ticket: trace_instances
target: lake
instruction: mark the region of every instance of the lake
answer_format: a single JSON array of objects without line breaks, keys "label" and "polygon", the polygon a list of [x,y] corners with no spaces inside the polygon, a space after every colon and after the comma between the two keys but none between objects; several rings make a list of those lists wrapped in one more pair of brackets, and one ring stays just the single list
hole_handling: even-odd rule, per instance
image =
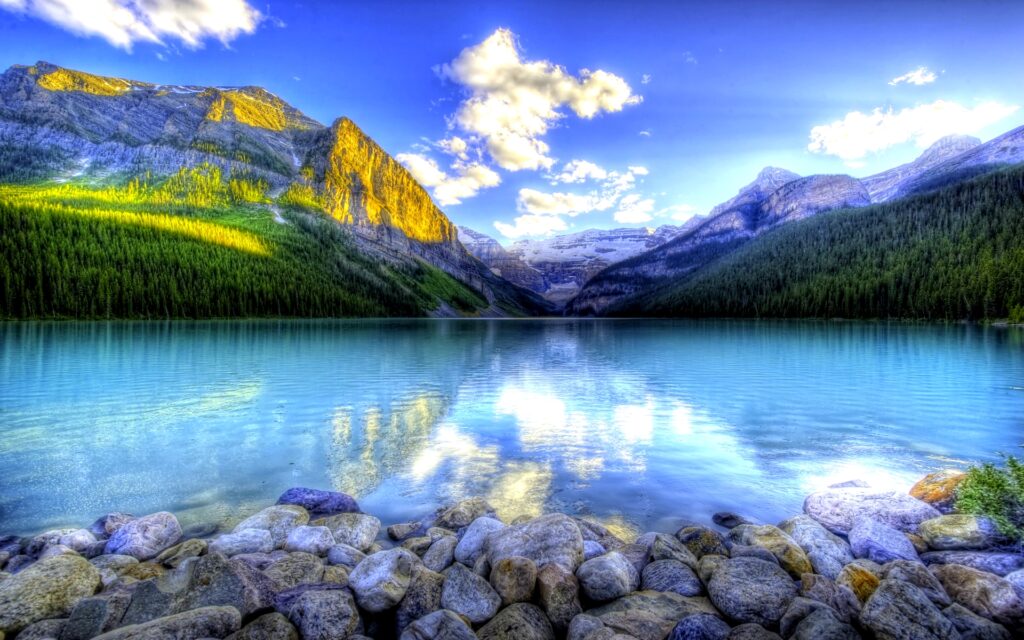
[{"label": "lake", "polygon": [[170,509],[186,524],[214,521],[229,524],[272,502],[291,485],[330,488],[350,493],[387,524],[423,516],[443,503],[471,495],[485,496],[505,518],[551,510],[594,517],[619,530],[673,530],[684,519],[706,521],[717,510],[731,510],[771,522],[798,513],[807,492],[853,477],[904,489],[925,472],[1013,453],[1024,441],[1024,333],[1017,329],[880,323],[584,320],[237,321],[204,322],[0,323],[0,533],[30,534],[60,525],[82,526],[111,509],[141,514]]}]

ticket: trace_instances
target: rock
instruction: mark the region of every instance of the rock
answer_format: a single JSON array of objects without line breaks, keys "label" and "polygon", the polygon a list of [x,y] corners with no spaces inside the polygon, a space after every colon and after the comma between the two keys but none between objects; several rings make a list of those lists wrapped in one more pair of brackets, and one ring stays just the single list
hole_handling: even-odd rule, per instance
[{"label": "rock", "polygon": [[113,629],[119,625],[132,599],[132,594],[124,589],[82,599],[75,606],[62,630],[59,640],[87,640]]},{"label": "rock", "polygon": [[853,560],[852,552],[848,543],[826,529],[814,519],[806,515],[801,515],[789,519],[780,524],[779,528],[786,533],[805,551],[813,569],[814,573],[826,576],[834,580],[845,565]]},{"label": "rock", "polygon": [[290,531],[296,527],[307,524],[309,520],[309,514],[302,506],[287,504],[268,507],[245,519],[234,527],[233,533],[238,533],[247,530],[265,530],[271,534],[273,548],[278,548],[284,545]]},{"label": "rock", "polygon": [[336,542],[331,531],[328,527],[320,527],[301,525],[290,531],[285,543],[285,550],[291,552],[303,552],[318,556],[326,555]]},{"label": "rock", "polygon": [[917,534],[909,533],[904,534],[911,543],[914,548],[916,553],[919,555],[928,551],[929,549],[928,545],[924,538]]},{"label": "rock", "polygon": [[757,624],[750,623],[735,626],[728,637],[728,640],[781,640],[781,636],[772,632]]},{"label": "rock", "polygon": [[956,564],[970,567],[1000,576],[1004,576],[1010,573],[1024,568],[1024,555],[1016,553],[1004,552],[960,551],[933,551],[921,555],[919,559],[928,565]]},{"label": "rock", "polygon": [[668,640],[726,640],[729,636],[730,626],[717,616],[707,613],[698,613],[685,618],[676,625],[668,637]]},{"label": "rock", "polygon": [[880,582],[880,578],[873,572],[856,563],[851,563],[845,566],[836,580],[837,585],[848,587],[855,595],[860,603],[865,603],[874,592]]},{"label": "rock", "polygon": [[459,562],[468,566],[473,566],[478,558],[486,552],[485,546],[489,535],[493,532],[503,530],[507,526],[496,519],[484,516],[476,519],[467,527],[455,549],[455,559]]},{"label": "rock", "polygon": [[786,572],[781,567],[758,559],[741,557],[727,560],[715,569],[708,584],[709,597],[716,608],[732,619],[739,622],[753,622],[767,626],[778,622],[797,593],[797,588]]},{"label": "rock", "polygon": [[767,561],[773,564],[779,565],[779,559],[765,548],[756,546],[740,544],[733,544],[730,549],[729,557],[733,558],[740,557],[752,557]]},{"label": "rock", "polygon": [[434,525],[455,531],[468,525],[479,517],[496,514],[494,510],[484,499],[476,497],[460,501],[454,505],[441,510],[434,521]]},{"label": "rock", "polygon": [[492,567],[505,557],[520,556],[533,560],[540,568],[549,563],[558,563],[573,573],[583,561],[583,541],[580,529],[572,519],[561,514],[551,514],[494,532],[490,535],[487,547],[487,557]]},{"label": "rock", "polygon": [[871,630],[879,640],[957,640],[960,636],[951,622],[943,616],[939,609],[916,587],[911,584],[895,580],[883,580],[865,604],[860,617],[862,625]]},{"label": "rock", "polygon": [[429,536],[418,536],[409,538],[402,542],[402,547],[418,555],[422,556],[434,542]]},{"label": "rock", "polygon": [[350,568],[354,568],[367,556],[363,552],[347,544],[337,544],[328,550],[327,557],[328,563],[332,565],[341,565]]},{"label": "rock", "polygon": [[260,616],[245,626],[239,631],[229,636],[227,640],[299,640],[298,631],[282,613],[274,612]]},{"label": "rock", "polygon": [[389,609],[401,602],[412,578],[413,567],[419,563],[419,558],[404,549],[390,549],[369,556],[357,565],[348,576],[348,584],[356,595],[356,600],[362,608],[375,613]]},{"label": "rock", "polygon": [[423,617],[409,625],[401,636],[401,640],[477,640],[477,636],[458,615],[451,611],[441,610]]},{"label": "rock", "polygon": [[111,536],[127,523],[135,519],[131,514],[116,512],[112,512],[100,517],[87,528],[95,537],[105,539]]},{"label": "rock", "polygon": [[583,544],[584,552],[584,561],[607,553],[605,547],[598,542],[589,540],[584,540]]},{"label": "rock", "polygon": [[635,543],[622,545],[613,551],[620,554],[628,560],[634,567],[638,577],[650,561],[650,550],[647,546],[640,544]]},{"label": "rock", "polygon": [[672,559],[656,560],[645,567],[642,574],[641,583],[643,590],[673,592],[686,597],[701,595],[704,589],[700,580],[691,568],[677,560]]},{"label": "rock", "polygon": [[865,558],[881,564],[894,560],[918,560],[918,555],[913,545],[903,533],[873,519],[866,518],[858,521],[850,531],[848,537],[852,551],[857,558]]},{"label": "rock", "polygon": [[590,615],[599,618],[604,625],[618,633],[625,634],[641,640],[662,640],[669,634],[679,621],[689,616],[704,613],[718,616],[718,613],[707,599],[701,597],[689,598],[668,592],[639,591],[586,612]]},{"label": "rock", "polygon": [[311,516],[317,517],[349,512],[360,512],[359,507],[355,499],[345,493],[298,487],[294,487],[284,492],[277,501],[277,505],[294,505],[302,507]]},{"label": "rock", "polygon": [[329,583],[320,583],[316,584],[306,583],[278,593],[274,596],[273,605],[274,610],[287,616],[293,606],[300,596],[311,591],[345,591],[351,595],[351,591],[341,585]]},{"label": "rock", "polygon": [[919,562],[902,560],[897,560],[884,565],[880,578],[904,581],[914,585],[919,589],[935,604],[940,608],[948,606],[951,602],[949,596],[935,575]]},{"label": "rock", "polygon": [[567,640],[583,640],[595,632],[605,628],[604,624],[599,618],[581,613],[573,618],[568,628]]},{"label": "rock", "polygon": [[322,578],[322,582],[339,584],[346,587],[348,584],[349,569],[346,567],[338,565],[335,566],[329,565],[324,567],[324,573]]},{"label": "rock", "polygon": [[764,548],[773,554],[781,567],[787,571],[793,578],[798,579],[801,574],[813,572],[813,568],[805,552],[790,536],[777,527],[770,525],[755,526],[751,525],[740,525],[729,531],[729,539],[739,544],[745,544]]},{"label": "rock", "polygon": [[287,616],[290,622],[298,629],[300,637],[304,640],[346,640],[359,628],[360,618],[352,597],[345,589],[332,589],[330,590],[308,590],[295,598],[288,610]]},{"label": "rock", "polygon": [[793,635],[798,624],[811,613],[820,609],[831,611],[831,607],[817,600],[802,597],[798,596],[792,600],[779,622],[779,629],[780,633],[784,638],[788,638]]},{"label": "rock", "polygon": [[906,494],[893,491],[884,491],[868,488],[853,487],[852,488],[829,489],[811,494],[804,501],[804,512],[835,534],[846,535],[859,520],[870,518],[903,532],[916,533],[919,523],[941,515],[938,511],[930,505]]},{"label": "rock", "polygon": [[605,602],[619,598],[633,592],[639,587],[640,577],[634,566],[628,559],[616,550],[605,555],[584,562],[577,571],[576,575],[582,591],[587,598],[594,602]]},{"label": "rock", "polygon": [[156,556],[161,552],[177,543],[183,533],[175,516],[167,512],[160,512],[126,522],[115,531],[106,543],[104,553],[109,554],[129,555],[141,560],[147,560]]},{"label": "rock", "polygon": [[287,552],[280,550],[276,550],[269,553],[252,553],[240,554],[230,557],[234,560],[243,562],[261,571],[265,569],[275,562],[287,556]]},{"label": "rock", "polygon": [[131,556],[112,554],[110,555],[101,555],[89,560],[89,563],[99,569],[109,569],[118,570],[130,565],[139,563],[138,559]]},{"label": "rock", "polygon": [[160,577],[167,573],[167,569],[158,563],[152,562],[145,562],[128,566],[118,573],[122,579],[129,578],[137,580],[147,580]]},{"label": "rock", "polygon": [[[175,613],[176,599],[185,586],[175,583],[171,583],[165,579],[138,581],[127,586],[131,596],[131,600],[119,623],[119,626],[140,624]],[[197,561],[190,561],[186,567]]]},{"label": "rock", "polygon": [[454,553],[458,543],[457,537],[449,535],[436,539],[424,554],[422,558],[424,565],[430,569],[437,572],[441,572],[454,562]]},{"label": "rock", "polygon": [[64,545],[58,544],[52,544],[54,545],[49,545],[39,554],[38,559],[43,559],[60,555],[79,555],[76,551]]},{"label": "rock", "polygon": [[838,620],[828,608],[813,611],[799,622],[791,636],[792,640],[858,640],[862,637],[853,627]]},{"label": "rock", "polygon": [[275,544],[272,533],[266,529],[243,529],[229,534],[223,534],[212,541],[208,545],[208,550],[211,554],[215,553],[230,557],[241,554],[268,553],[275,549]]},{"label": "rock", "polygon": [[387,534],[392,540],[401,541],[413,535],[422,528],[422,524],[419,520],[414,522],[401,523],[390,525],[387,529]]},{"label": "rock", "polygon": [[208,544],[205,540],[191,539],[180,543],[161,552],[156,558],[156,562],[160,563],[167,567],[174,568],[178,566],[188,558],[200,556],[207,552]]},{"label": "rock", "polygon": [[942,610],[945,617],[951,621],[956,629],[966,638],[973,640],[1011,640],[1012,636],[1006,628],[974,613],[960,604],[953,604]]},{"label": "rock", "polygon": [[949,564],[930,568],[953,601],[980,615],[1006,625],[1014,625],[1024,622],[1024,605],[1010,582],[996,575],[965,566]]},{"label": "rock", "polygon": [[11,557],[5,566],[6,573],[15,574],[32,565],[36,560],[29,555],[21,554]]},{"label": "rock", "polygon": [[380,520],[373,516],[359,513],[345,513],[318,519],[315,524],[327,527],[333,535],[334,540],[338,543],[348,545],[364,552],[370,548],[379,532],[381,525]]},{"label": "rock", "polygon": [[861,604],[854,593],[848,587],[837,584],[827,577],[815,574],[806,574],[801,577],[799,596],[815,600],[831,607],[839,616],[840,620],[845,622],[855,619],[859,614]]},{"label": "rock", "polygon": [[1021,599],[1024,600],[1024,570],[1016,570],[1005,575],[1005,579],[1012,584]]},{"label": "rock", "polygon": [[182,539],[183,541],[208,538],[216,534],[220,528],[219,524],[210,522],[193,524],[183,528]]},{"label": "rock", "polygon": [[501,598],[491,587],[485,579],[475,574],[457,562],[446,570],[446,575],[442,590],[441,599],[441,606],[465,617],[474,624],[481,624],[494,617],[501,605]]},{"label": "rock", "polygon": [[417,620],[441,609],[441,598],[444,576],[428,569],[421,564],[416,564],[413,569],[412,577],[408,588],[396,611],[395,620],[399,635],[410,625]]},{"label": "rock", "polygon": [[492,587],[501,598],[502,606],[506,606],[519,602],[528,602],[532,597],[537,577],[537,568],[535,563],[527,558],[513,556],[501,560],[491,569],[489,580]]},{"label": "rock", "polygon": [[263,573],[272,580],[277,590],[281,591],[293,588],[301,584],[317,583],[321,581],[324,573],[323,564],[319,557],[308,553],[300,552],[293,552],[264,569]]},{"label": "rock", "polygon": [[91,546],[97,542],[97,538],[93,533],[86,529],[77,529],[61,535],[57,541],[57,544],[63,545],[79,553],[86,551]]},{"label": "rock", "polygon": [[964,514],[952,514],[941,516],[922,522],[919,527],[919,532],[930,548],[937,550],[982,550],[994,545],[1002,538],[993,522],[986,517]]},{"label": "rock", "polygon": [[555,634],[551,624],[540,608],[532,604],[516,603],[505,608],[492,620],[480,629],[477,636],[480,640],[555,640]]},{"label": "rock", "polygon": [[551,621],[554,628],[558,633],[564,632],[576,616],[582,612],[582,607],[579,598],[579,585],[575,575],[562,566],[554,563],[543,566],[537,573],[537,601]]},{"label": "rock", "polygon": [[727,529],[731,529],[741,525],[759,525],[759,522],[731,512],[718,512],[712,515],[712,520],[715,524]]},{"label": "rock", "polygon": [[85,559],[76,555],[62,555],[42,560],[0,582],[0,632],[13,635],[28,625],[43,619],[67,616],[78,601],[93,594],[100,585],[99,571]]},{"label": "rock", "polygon": [[47,619],[31,624],[18,634],[18,640],[58,640],[60,637],[66,624],[66,619]]},{"label": "rock", "polygon": [[[247,564],[237,560],[229,560],[218,554],[210,554],[191,561],[191,570],[187,577],[187,583],[174,605],[174,611],[179,612],[203,607],[222,606],[233,607],[246,617],[263,609],[268,609],[272,606],[275,586],[270,578]],[[133,598],[132,607],[136,606]]]},{"label": "rock", "polygon": [[955,501],[956,489],[966,476],[962,471],[946,470],[928,474],[914,485],[910,490],[909,494],[913,497],[931,505],[941,512],[947,512],[952,509]]},{"label": "rock", "polygon": [[690,525],[680,529],[675,536],[698,560],[705,555],[715,555],[728,556],[728,550],[722,537],[716,532],[706,527]]},{"label": "rock", "polygon": [[705,555],[699,561],[697,570],[697,574],[703,584],[706,586],[715,570],[729,558],[718,555]]},{"label": "rock", "polygon": [[241,616],[237,610],[228,606],[219,606],[194,609],[140,624],[124,626],[99,636],[95,640],[198,640],[206,638],[222,638],[238,630],[241,625]]}]

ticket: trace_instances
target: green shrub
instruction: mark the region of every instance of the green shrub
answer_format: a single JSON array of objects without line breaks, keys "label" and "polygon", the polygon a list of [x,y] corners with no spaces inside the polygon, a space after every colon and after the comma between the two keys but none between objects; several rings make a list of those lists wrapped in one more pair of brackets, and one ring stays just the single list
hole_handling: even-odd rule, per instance
[{"label": "green shrub", "polygon": [[1024,463],[1014,456],[1005,456],[1005,465],[1001,467],[988,463],[970,468],[957,490],[956,508],[959,512],[990,517],[1002,533],[1019,541],[1024,540]]}]

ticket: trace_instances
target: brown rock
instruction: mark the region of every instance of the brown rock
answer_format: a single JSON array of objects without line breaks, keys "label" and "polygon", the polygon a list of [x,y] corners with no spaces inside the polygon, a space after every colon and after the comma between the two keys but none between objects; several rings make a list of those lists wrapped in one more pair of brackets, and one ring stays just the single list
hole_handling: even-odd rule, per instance
[{"label": "brown rock", "polygon": [[955,498],[956,489],[966,476],[963,472],[952,470],[945,470],[926,475],[911,488],[909,493],[913,497],[930,504],[942,512],[947,512],[952,508]]}]

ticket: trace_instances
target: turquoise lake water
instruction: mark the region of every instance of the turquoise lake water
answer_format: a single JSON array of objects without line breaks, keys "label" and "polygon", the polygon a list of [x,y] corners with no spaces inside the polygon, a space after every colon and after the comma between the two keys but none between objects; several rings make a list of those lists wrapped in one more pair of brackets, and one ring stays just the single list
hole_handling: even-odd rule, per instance
[{"label": "turquoise lake water", "polygon": [[215,521],[226,525],[269,503],[291,485],[332,488],[356,495],[362,507],[388,523],[420,517],[444,502],[472,495],[486,496],[505,518],[551,510],[591,516],[622,529],[670,531],[683,519],[708,520],[713,511],[729,509],[770,522],[797,513],[808,491],[854,477],[904,489],[925,472],[997,457],[1024,444],[1024,331],[1003,328],[889,324],[549,320],[527,321],[417,320],[413,321],[248,321],[152,323],[0,323],[0,533],[28,534],[59,525],[86,525],[103,512],[173,510],[185,524]]}]

